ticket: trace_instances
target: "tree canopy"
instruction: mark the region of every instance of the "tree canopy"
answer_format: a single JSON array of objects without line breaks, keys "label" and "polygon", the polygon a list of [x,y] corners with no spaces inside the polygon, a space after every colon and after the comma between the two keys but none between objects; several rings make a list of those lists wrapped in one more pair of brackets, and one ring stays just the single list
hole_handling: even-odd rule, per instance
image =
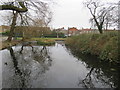
[{"label": "tree canopy", "polygon": [[47,2],[42,2],[44,1],[39,0],[36,2],[37,1],[27,0],[28,1],[22,0],[15,0],[12,2],[4,2],[0,1],[0,10],[8,10],[12,11],[13,15],[11,17],[12,21],[11,19],[12,22],[10,32],[10,34],[8,38],[8,41],[11,41],[14,33],[15,25],[18,24],[21,26],[27,26],[31,25],[29,26],[33,25],[42,26],[40,25],[45,26],[49,26],[47,25],[51,22],[52,18],[52,13]]},{"label": "tree canopy", "polygon": [[105,22],[107,26],[108,22],[112,21],[110,19],[112,18],[110,13],[112,12],[110,11],[113,11],[115,7],[114,5],[105,5],[105,2],[104,4],[98,0],[86,0],[84,3],[85,7],[87,7],[90,12],[92,16],[93,17],[89,20],[93,22],[91,23],[94,23],[96,27],[97,26],[98,29],[101,34],[103,33],[103,29]]}]

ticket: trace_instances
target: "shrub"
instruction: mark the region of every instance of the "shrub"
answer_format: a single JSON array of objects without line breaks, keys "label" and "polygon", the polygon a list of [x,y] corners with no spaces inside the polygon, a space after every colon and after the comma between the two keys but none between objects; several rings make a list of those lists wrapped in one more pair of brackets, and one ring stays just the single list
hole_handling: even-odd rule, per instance
[{"label": "shrub", "polygon": [[78,36],[73,36],[66,39],[66,46],[67,44],[70,48],[74,48],[74,50],[76,50],[78,52],[87,53],[87,54],[89,53],[93,55],[97,55],[100,59],[105,60],[109,60],[110,62],[120,62],[120,61],[118,61],[118,37],[120,33],[113,31],[115,32],[107,32],[103,34],[82,34]]},{"label": "shrub", "polygon": [[104,46],[100,55],[100,58],[104,60],[109,60],[110,62],[115,61],[113,62],[118,62],[118,37],[117,36],[115,37],[110,38],[110,39]]}]

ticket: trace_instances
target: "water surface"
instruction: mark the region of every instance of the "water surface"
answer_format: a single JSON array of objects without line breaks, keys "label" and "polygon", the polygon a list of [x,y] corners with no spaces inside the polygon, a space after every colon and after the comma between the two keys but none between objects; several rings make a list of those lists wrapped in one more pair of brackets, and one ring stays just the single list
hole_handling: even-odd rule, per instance
[{"label": "water surface", "polygon": [[113,68],[109,65],[98,62],[96,58],[88,57],[78,54],[78,55],[71,51],[72,50],[67,49],[63,42],[56,42],[55,46],[49,46],[45,47],[41,46],[34,46],[33,45],[34,49],[33,51],[31,47],[24,47],[24,48],[20,54],[21,48],[21,46],[17,46],[0,51],[0,55],[2,55],[2,65],[0,65],[1,68],[2,66],[2,88],[113,88],[117,87],[118,82],[117,84],[118,77],[117,79],[118,74],[116,69]]}]

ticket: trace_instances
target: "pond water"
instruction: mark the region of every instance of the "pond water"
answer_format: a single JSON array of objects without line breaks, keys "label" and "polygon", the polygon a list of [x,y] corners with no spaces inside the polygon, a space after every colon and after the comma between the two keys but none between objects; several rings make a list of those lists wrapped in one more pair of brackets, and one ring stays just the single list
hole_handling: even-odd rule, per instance
[{"label": "pond water", "polygon": [[75,54],[72,50],[66,48],[63,41],[59,41],[53,46],[46,46],[48,47],[40,46],[33,46],[33,51],[31,47],[25,47],[21,52],[21,46],[16,46],[0,51],[2,66],[0,63],[0,66],[2,69],[0,73],[2,80],[0,79],[1,82],[0,87],[3,88],[114,88],[118,86],[118,70],[112,67],[113,65],[106,64],[105,62],[103,63],[96,59],[96,58],[79,54]]}]

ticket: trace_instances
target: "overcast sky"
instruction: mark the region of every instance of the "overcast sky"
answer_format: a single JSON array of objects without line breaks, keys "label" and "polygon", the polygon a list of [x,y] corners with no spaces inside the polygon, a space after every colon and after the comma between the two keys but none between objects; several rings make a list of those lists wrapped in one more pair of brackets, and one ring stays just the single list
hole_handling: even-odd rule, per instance
[{"label": "overcast sky", "polygon": [[[57,3],[58,4],[53,7],[55,8],[52,8],[54,13],[53,16],[52,27],[54,28],[58,28],[65,27],[67,29],[68,27],[72,27],[83,28],[81,27],[86,28],[90,28],[91,26],[89,22],[89,20],[91,16],[88,10],[88,9],[83,6],[83,1],[86,1],[84,0],[56,0]],[[114,2],[116,3],[120,0],[105,0],[105,2],[110,2],[108,3]],[[102,1],[104,0],[100,0]]]},{"label": "overcast sky", "polygon": [[[84,0],[53,0],[57,3],[54,5],[53,4],[51,9],[53,12],[53,20],[51,24],[52,28],[60,28],[65,27],[67,29],[69,27],[77,27],[78,29],[83,28],[90,28],[91,26],[89,22],[89,20],[91,16],[88,9],[83,6],[83,1],[86,1]],[[110,2],[108,3],[114,2],[116,3],[120,0],[104,0],[106,2]],[[0,25],[2,25],[3,24],[1,20],[0,21]],[[102,0],[100,0],[102,1],[104,1]],[[0,13],[2,13],[1,11]]]},{"label": "overcast sky", "polygon": [[83,27],[87,27],[89,28],[90,26],[89,21],[88,21],[90,17],[90,13],[86,11],[88,10],[82,5],[82,1],[84,0],[57,0],[57,2],[58,4],[54,6],[53,11],[54,15],[53,13],[53,20],[52,25],[54,28],[58,28],[65,27],[65,28],[72,27],[82,28]]}]

